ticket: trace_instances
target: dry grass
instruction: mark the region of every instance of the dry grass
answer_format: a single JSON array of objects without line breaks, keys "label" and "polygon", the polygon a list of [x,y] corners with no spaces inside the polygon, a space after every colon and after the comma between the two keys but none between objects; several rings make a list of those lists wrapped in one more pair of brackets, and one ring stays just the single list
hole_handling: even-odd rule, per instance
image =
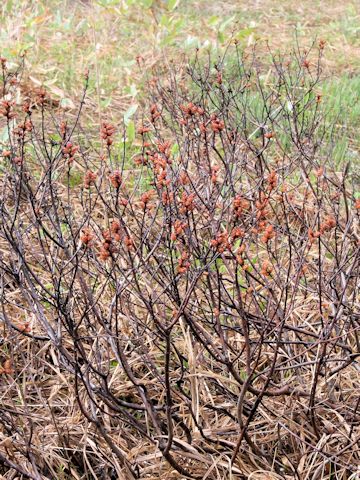
[{"label": "dry grass", "polygon": [[79,89],[80,76],[87,68],[91,69],[93,78],[90,91],[100,100],[99,107],[105,109],[112,105],[117,109],[130,99],[137,97],[137,88],[141,94],[141,81],[135,58],[139,55],[143,56],[149,67],[162,61],[164,57],[177,59],[179,52],[191,53],[197,45],[214,47],[227,42],[233,31],[245,45],[257,41],[274,49],[287,50],[293,46],[296,31],[301,45],[310,45],[314,38],[322,38],[328,42],[327,63],[330,72],[342,75],[346,72],[354,74],[359,65],[360,34],[358,27],[360,15],[360,7],[357,0],[346,0],[340,4],[336,0],[294,2],[290,0],[255,0],[248,2],[236,2],[225,0],[217,2],[199,1],[180,1],[176,10],[170,11],[166,8],[166,2],[155,0],[149,9],[142,8],[140,1],[126,7],[127,1],[109,2],[109,7],[102,6],[101,2],[89,1],[77,1],[61,2],[53,0],[44,2],[40,1],[5,2],[2,7],[2,27],[1,38],[3,55],[17,59],[20,52],[27,50],[29,66],[35,81],[47,82],[57,96],[75,96]]},{"label": "dry grass", "polygon": [[[268,46],[274,51],[287,51],[294,47],[296,36],[301,47],[310,46],[315,39],[324,39],[327,43],[325,61],[325,102],[329,103],[329,110],[344,133],[337,156],[339,161],[351,159],[359,150],[358,128],[360,124],[358,67],[359,69],[360,47],[359,29],[360,7],[357,0],[346,0],[340,3],[333,0],[295,2],[291,0],[255,0],[248,2],[236,2],[225,0],[217,2],[181,0],[174,10],[168,10],[166,1],[154,0],[151,8],[143,8],[140,1],[119,0],[79,1],[20,1],[7,0],[2,6],[1,50],[3,55],[17,62],[20,52],[27,51],[29,87],[45,83],[56,101],[61,101],[70,108],[75,105],[81,85],[81,76],[86,69],[90,69],[89,110],[89,125],[105,116],[118,124],[129,105],[144,103],[144,76],[151,75],[152,68],[172,60],[181,65],[183,57],[193,55],[196,47],[215,52],[235,36],[244,47],[258,43],[257,52],[263,51],[264,60],[268,61]],[[136,60],[139,55],[143,57],[145,69],[140,72]],[[351,151],[349,156],[344,153],[349,145]]]},{"label": "dry grass", "polygon": [[[96,131],[102,119],[111,117],[116,123],[131,105],[145,103],[145,82],[154,67],[175,59],[180,63],[179,52],[192,52],[186,41],[189,37],[210,42],[215,49],[230,36],[233,24],[243,31],[242,43],[247,46],[258,40],[265,59],[267,54],[266,45],[287,50],[293,43],[296,25],[301,45],[309,43],[315,34],[327,41],[326,74],[340,76],[345,72],[353,76],[359,66],[360,34],[357,25],[360,15],[360,7],[356,0],[316,2],[308,0],[302,2],[265,0],[246,2],[182,1],[173,13],[167,13],[164,3],[155,1],[153,10],[144,10],[135,3],[127,10],[120,10],[121,2],[108,9],[94,2],[57,2],[13,2],[13,8],[6,12],[7,3],[3,5],[2,47],[6,55],[16,60],[20,51],[28,45],[26,89],[45,82],[54,102],[53,114],[67,117],[70,123],[75,120],[81,75],[89,66],[92,73],[83,126],[92,122]],[[321,333],[321,320],[330,318],[334,305],[329,301],[323,314],[319,314],[319,296],[310,276],[309,285],[296,292],[287,324],[286,342],[294,342],[282,350],[272,388],[287,386],[293,394],[265,396],[247,433],[257,449],[244,444],[232,467],[229,460],[239,438],[237,402],[242,389],[225,366],[219,366],[196,339],[184,321],[178,323],[173,334],[174,346],[187,359],[183,381],[186,393],[176,389],[180,369],[174,367],[170,377],[174,390],[174,458],[199,478],[214,480],[252,479],[355,480],[359,479],[359,362],[351,361],[344,369],[343,349],[337,344],[344,342],[352,355],[358,355],[359,301],[357,286],[350,282],[354,319],[351,327],[346,314],[328,339],[331,346],[326,367],[316,386],[316,414],[322,433],[317,436],[307,414],[311,389],[322,344],[316,340]],[[18,464],[37,479],[82,480],[133,479],[127,463],[137,466],[140,479],[186,479],[164,460],[158,445],[147,439],[101,400],[95,408],[84,383],[76,384],[76,377],[47,336],[46,330],[37,313],[41,307],[50,325],[59,329],[58,312],[47,303],[36,305],[26,288],[17,285],[6,273],[6,266],[17,264],[3,235],[0,252],[2,274],[1,293],[3,299],[1,316],[10,319],[2,324],[0,364],[11,360],[10,371],[0,376],[0,471],[3,479],[27,478],[11,468],[11,462]],[[129,365],[158,405],[165,404],[166,390],[158,375],[164,371],[164,347],[154,334],[156,327],[144,308],[134,306],[134,312],[121,312],[119,319],[123,349],[129,353]],[[114,398],[142,405],[142,399],[112,352],[104,326],[93,319],[81,332],[84,357],[108,369],[108,381]],[[56,268],[67,262],[56,249],[49,249],[46,260],[37,236],[32,232],[25,235],[29,261],[44,285],[54,285],[53,273],[45,268],[45,260]],[[89,164],[78,159],[75,167],[79,176],[71,190],[71,208],[78,223],[84,214],[80,181]],[[103,312],[108,313],[114,294],[112,285],[101,274],[94,292]],[[258,368],[265,374],[270,369],[274,348],[269,344],[262,350]],[[353,246],[347,235],[359,238],[359,220],[353,222],[351,235],[346,230],[346,209],[343,203],[340,216],[345,225],[344,245]],[[75,282],[74,303],[81,314],[85,309],[81,282]],[[81,409],[101,417],[108,440],[84,415]],[[62,330],[62,349],[71,357],[75,350],[74,339]],[[228,334],[228,341],[238,352],[244,344],[244,336],[235,330]],[[143,291],[161,293],[161,288],[153,283],[151,275],[147,273],[141,281]],[[99,226],[106,226],[107,214],[101,206],[91,212]],[[246,419],[256,398],[255,393],[247,393],[242,417]],[[192,300],[200,317],[204,284],[200,285]],[[234,19],[219,41],[220,21],[234,15]],[[24,226],[33,213],[25,201],[20,210]],[[149,437],[154,438],[150,419],[140,410],[139,419],[146,425]],[[330,278],[334,260],[327,258],[324,262],[324,275]],[[307,258],[316,265],[318,253],[315,243]],[[293,186],[299,195],[293,202],[302,205],[301,181]],[[66,181],[59,183],[59,199],[66,199]],[[246,372],[243,357],[233,360],[240,372]],[[144,68],[140,72],[134,59],[138,54],[144,58]],[[89,148],[90,167],[98,155],[95,138],[95,151]],[[129,184],[140,171],[130,163]],[[329,170],[329,180],[342,184],[339,174]],[[221,338],[214,335],[214,349],[222,350]],[[164,27],[158,24],[163,14],[172,21]],[[250,254],[266,258],[266,247]],[[126,301],[134,295],[131,283],[126,290]],[[140,318],[146,328],[140,329],[133,316]],[[28,321],[30,337],[21,332]],[[272,310],[272,329],[279,320]],[[32,175],[40,168],[34,157]],[[142,142],[137,137],[134,145],[137,149]],[[252,341],[259,338],[254,327]],[[105,354],[99,360],[99,345]],[[297,232],[298,225],[295,220],[292,229]],[[116,452],[109,447],[109,442],[116,446]],[[36,474],[37,467],[47,474]],[[27,450],[27,441],[31,446],[31,455]],[[201,420],[201,430],[194,420]],[[94,274],[89,272],[90,285]],[[191,443],[186,429],[191,431]],[[269,467],[269,455],[274,465]]]}]

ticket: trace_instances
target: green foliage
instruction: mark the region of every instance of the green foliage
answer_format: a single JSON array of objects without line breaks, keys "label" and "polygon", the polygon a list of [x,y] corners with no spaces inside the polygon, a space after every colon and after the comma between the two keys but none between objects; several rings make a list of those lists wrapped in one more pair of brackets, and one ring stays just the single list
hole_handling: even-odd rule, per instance
[{"label": "green foliage", "polygon": [[65,177],[63,183],[67,184],[68,183],[71,188],[77,187],[78,185],[82,184],[83,180],[83,175],[80,171],[73,169],[70,170],[70,175]]},{"label": "green foliage", "polygon": [[135,139],[135,124],[133,120],[129,120],[127,126],[126,135],[127,133],[127,140],[129,143],[131,145]]},{"label": "green foliage", "polygon": [[125,125],[128,125],[132,116],[134,115],[138,107],[138,105],[136,104],[132,105],[127,109],[127,110],[124,115],[124,121]]}]

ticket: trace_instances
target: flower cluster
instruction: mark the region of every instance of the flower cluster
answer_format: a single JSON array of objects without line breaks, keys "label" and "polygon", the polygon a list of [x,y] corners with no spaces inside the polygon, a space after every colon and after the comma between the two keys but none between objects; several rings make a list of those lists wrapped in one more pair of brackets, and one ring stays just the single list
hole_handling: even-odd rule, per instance
[{"label": "flower cluster", "polygon": [[195,207],[195,202],[194,204],[195,197],[195,193],[191,193],[189,195],[188,193],[184,191],[181,196],[180,204],[180,208],[179,210],[181,214],[185,214],[194,211]]},{"label": "flower cluster", "polygon": [[147,127],[143,125],[141,126],[137,129],[137,133],[141,135],[143,135],[151,131],[151,128],[149,127]]},{"label": "flower cluster", "polygon": [[333,229],[336,225],[336,221],[334,217],[330,215],[325,218],[324,222],[321,223],[319,229],[314,231],[311,227],[308,230],[308,237],[310,244],[311,245],[315,240],[316,239],[320,238],[325,232],[328,232]]},{"label": "flower cluster", "polygon": [[262,192],[260,192],[260,197],[258,198],[260,199],[255,202],[256,210],[257,208],[256,218],[258,221],[263,220],[268,216],[268,212],[267,207],[269,203],[269,198]]},{"label": "flower cluster", "polygon": [[266,260],[262,263],[261,268],[261,274],[266,277],[270,276],[273,271],[273,267],[271,263],[267,260]]},{"label": "flower cluster", "polygon": [[267,176],[268,189],[270,192],[276,188],[277,184],[277,176],[275,171],[271,171],[268,177]]},{"label": "flower cluster", "polygon": [[199,115],[203,115],[204,114],[204,110],[202,107],[196,106],[193,102],[189,102],[189,103],[182,105],[180,105],[180,109],[183,111],[186,116],[190,117],[197,114]]},{"label": "flower cluster", "polygon": [[242,238],[245,236],[245,232],[244,229],[243,229],[238,226],[236,227],[234,227],[231,233],[230,242],[232,244],[237,240]]},{"label": "flower cluster", "polygon": [[13,370],[12,364],[10,359],[7,359],[0,368],[0,375],[4,375],[2,374],[8,375],[12,375],[14,372],[14,368]]},{"label": "flower cluster", "polygon": [[236,260],[239,265],[243,267],[245,266],[244,264],[244,260],[245,244],[241,244],[243,245],[240,245],[236,252]]},{"label": "flower cluster", "polygon": [[86,188],[90,188],[90,186],[94,184],[97,178],[97,174],[90,170],[89,170],[85,173],[84,180],[84,187]]},{"label": "flower cluster", "polygon": [[184,231],[187,225],[187,224],[177,219],[174,224],[172,233],[171,234],[171,240],[174,241],[176,240],[184,234]]},{"label": "flower cluster", "polygon": [[211,182],[214,184],[216,184],[218,180],[218,176],[220,168],[218,165],[215,165],[211,167]]},{"label": "flower cluster", "polygon": [[180,274],[186,273],[189,269],[190,268],[189,255],[186,251],[183,251],[181,254],[180,258],[178,259],[178,263],[177,272]]},{"label": "flower cluster", "polygon": [[101,136],[101,137],[106,143],[109,146],[113,144],[113,136],[115,132],[115,128],[112,124],[105,122],[103,122],[101,126],[101,132],[100,130]]},{"label": "flower cluster", "polygon": [[262,240],[266,245],[275,235],[274,229],[273,225],[268,225],[265,229],[265,231],[262,237]]},{"label": "flower cluster", "polygon": [[211,245],[216,249],[218,253],[224,253],[226,249],[227,250],[231,251],[231,245],[228,232],[224,231],[225,232],[219,233],[217,234],[216,238],[211,240]]},{"label": "flower cluster", "polygon": [[122,183],[122,175],[120,171],[118,170],[114,170],[109,176],[109,177],[111,184],[114,188],[119,189]]},{"label": "flower cluster", "polygon": [[120,242],[122,238],[122,228],[118,220],[113,220],[111,224],[110,230],[112,236],[115,241]]},{"label": "flower cluster", "polygon": [[156,104],[153,104],[150,108],[151,122],[154,123],[155,123],[157,119],[161,116],[161,113],[160,113]]},{"label": "flower cluster", "polygon": [[140,206],[142,210],[151,209],[151,205],[150,203],[152,199],[156,192],[154,191],[156,190],[151,189],[141,195],[140,202]]},{"label": "flower cluster", "polygon": [[33,126],[32,122],[28,119],[24,120],[24,121],[19,123],[13,130],[14,135],[16,135],[17,136],[19,140],[21,140],[25,138],[25,134],[30,132],[33,130]]},{"label": "flower cluster", "polygon": [[104,239],[101,245],[101,247],[99,253],[99,259],[103,261],[107,260],[114,252],[115,254],[117,250],[113,243],[112,232],[109,230],[105,230],[102,234]]},{"label": "flower cluster", "polygon": [[233,210],[235,218],[237,219],[241,218],[244,213],[250,208],[250,202],[242,197],[241,195],[237,194],[234,199],[233,202]]},{"label": "flower cluster", "polygon": [[79,150],[79,146],[75,146],[72,142],[67,142],[65,146],[62,147],[62,151],[65,158],[67,158],[68,163],[71,164],[74,162],[75,156],[76,154]]},{"label": "flower cluster", "polygon": [[0,115],[4,116],[5,117],[9,120],[15,117],[16,117],[16,112],[13,111],[13,107],[15,104],[15,102],[6,100],[2,100],[0,104]]},{"label": "flower cluster", "polygon": [[87,227],[84,227],[81,234],[80,239],[81,243],[87,247],[91,246],[91,244],[94,238],[94,234],[91,228]]},{"label": "flower cluster", "polygon": [[211,128],[214,133],[218,133],[225,129],[225,125],[224,121],[219,119],[216,114],[212,114],[211,117],[211,123],[210,121]]}]

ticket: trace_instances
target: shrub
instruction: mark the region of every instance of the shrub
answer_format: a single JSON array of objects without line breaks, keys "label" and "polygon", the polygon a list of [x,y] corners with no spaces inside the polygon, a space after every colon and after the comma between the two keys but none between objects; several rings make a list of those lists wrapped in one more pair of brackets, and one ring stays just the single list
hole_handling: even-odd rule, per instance
[{"label": "shrub", "polygon": [[[297,51],[288,57],[272,58],[272,66],[259,64],[255,53],[243,56],[236,46],[215,64],[196,57],[183,76],[162,72],[149,81],[149,106],[138,121],[136,138],[119,138],[125,128],[105,122],[100,126],[99,139],[90,141],[81,120],[87,81],[76,119],[53,108],[45,90],[39,89],[22,98],[20,72],[9,72],[3,59],[3,98],[0,112],[8,133],[1,176],[1,299],[3,328],[2,363],[2,473],[14,469],[28,478],[60,478],[60,469],[73,478],[168,478],[176,472],[185,478],[230,478],[244,478],[259,469],[267,476],[317,477],[354,478],[358,454],[354,449],[359,433],[359,404],[357,390],[359,339],[359,204],[355,194],[357,179],[349,165],[336,172],[331,155],[335,144],[321,100],[320,87],[322,43],[317,53]],[[158,474],[158,458],[165,459]]]}]

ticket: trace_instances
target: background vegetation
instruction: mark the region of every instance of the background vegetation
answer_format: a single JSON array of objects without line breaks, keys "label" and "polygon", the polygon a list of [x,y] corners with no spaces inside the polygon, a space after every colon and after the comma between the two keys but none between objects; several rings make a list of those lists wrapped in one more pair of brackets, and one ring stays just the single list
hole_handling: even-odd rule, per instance
[{"label": "background vegetation", "polygon": [[360,6],[357,0],[333,1],[254,0],[249,2],[192,0],[6,1],[1,4],[0,210],[0,477],[5,479],[68,480],[158,478],[356,480],[358,475],[360,410],[359,375],[360,182],[358,173],[360,106]]},{"label": "background vegetation", "polygon": [[360,6],[358,0],[325,0],[295,2],[291,0],[212,1],[202,0],[74,0],[67,1],[46,0],[6,0],[1,5],[1,47],[3,56],[17,60],[20,53],[27,52],[27,64],[31,72],[29,83],[37,85],[44,83],[56,99],[61,100],[63,105],[73,107],[81,85],[81,74],[87,69],[91,70],[89,94],[93,104],[90,115],[93,122],[95,111],[98,119],[105,115],[117,122],[130,105],[141,103],[143,96],[143,76],[139,71],[136,59],[141,56],[147,69],[174,60],[181,70],[183,55],[190,55],[198,48],[215,52],[232,38],[236,38],[244,48],[259,43],[257,51],[262,53],[265,61],[269,59],[268,46],[274,52],[291,48],[297,38],[302,47],[310,46],[315,39],[323,39],[327,44],[325,59],[325,82],[323,86],[324,99],[335,122],[342,133],[337,153],[339,159],[355,157],[359,148],[358,132],[360,112],[359,100],[360,82],[358,72],[360,64]]}]

